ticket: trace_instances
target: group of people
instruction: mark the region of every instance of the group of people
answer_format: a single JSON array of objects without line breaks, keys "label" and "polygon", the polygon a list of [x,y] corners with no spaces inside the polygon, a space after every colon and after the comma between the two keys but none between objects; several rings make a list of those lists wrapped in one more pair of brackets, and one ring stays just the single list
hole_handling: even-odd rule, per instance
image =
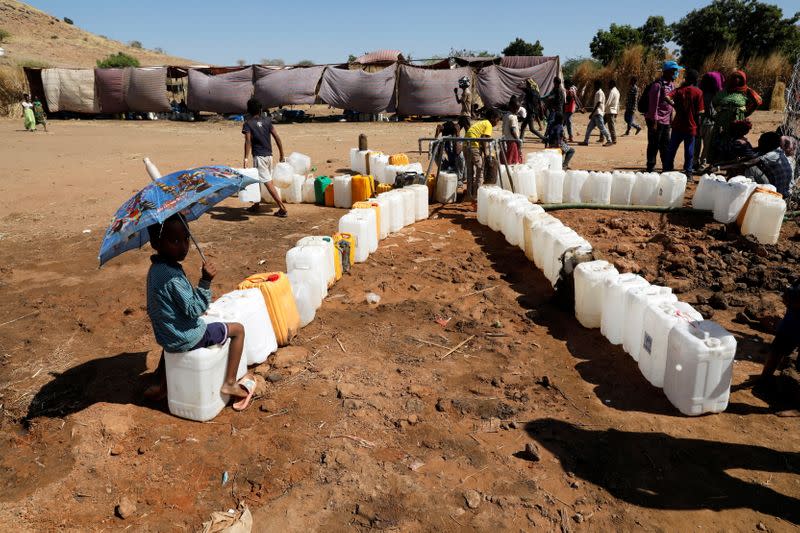
[{"label": "group of people", "polygon": [[[780,129],[762,134],[755,149],[746,137],[752,127],[748,117],[763,103],[760,95],[747,84],[747,76],[743,70],[735,70],[727,78],[720,72],[708,72],[701,77],[696,70],[686,69],[681,86],[675,88],[675,81],[683,68],[673,61],[663,63],[662,75],[645,89],[645,93],[638,103],[638,110],[644,113],[648,130],[647,171],[653,171],[659,154],[664,172],[674,170],[676,154],[683,144],[683,170],[689,178],[696,172],[727,170],[731,174],[743,174],[759,183],[773,185],[785,197],[790,195],[794,182],[797,140],[784,134]],[[632,80],[632,91],[636,83]]]},{"label": "group of people", "polygon": [[22,104],[24,127],[26,131],[32,132],[36,131],[37,126],[41,125],[46,133],[47,130],[47,123],[46,116],[43,105],[38,97],[32,99],[30,94],[24,94]]}]

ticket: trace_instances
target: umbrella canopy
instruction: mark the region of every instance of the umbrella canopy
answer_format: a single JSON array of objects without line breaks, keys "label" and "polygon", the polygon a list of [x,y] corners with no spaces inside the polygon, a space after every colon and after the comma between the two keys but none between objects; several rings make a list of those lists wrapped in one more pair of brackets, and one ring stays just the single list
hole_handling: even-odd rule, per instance
[{"label": "umbrella canopy", "polygon": [[214,205],[258,180],[239,173],[228,167],[220,166],[207,166],[175,172],[153,181],[124,203],[116,212],[107,230],[99,252],[100,267],[114,257],[134,248],[139,248],[148,242],[149,238],[147,227],[157,223],[162,223],[173,214],[182,213],[188,221],[195,220]]}]

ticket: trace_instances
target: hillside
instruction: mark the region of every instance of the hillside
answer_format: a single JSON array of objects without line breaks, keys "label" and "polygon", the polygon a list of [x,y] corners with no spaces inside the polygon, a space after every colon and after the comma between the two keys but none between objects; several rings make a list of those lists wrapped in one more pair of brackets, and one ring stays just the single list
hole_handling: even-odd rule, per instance
[{"label": "hillside", "polygon": [[0,0],[0,28],[11,34],[0,46],[5,49],[5,56],[0,57],[0,64],[33,64],[46,66],[73,67],[94,67],[97,60],[120,51],[135,57],[141,62],[142,66],[150,66],[170,64],[177,65],[197,64],[197,61],[168,55],[145,49],[133,48],[121,42],[99,36],[81,29],[24,3],[13,0]]}]

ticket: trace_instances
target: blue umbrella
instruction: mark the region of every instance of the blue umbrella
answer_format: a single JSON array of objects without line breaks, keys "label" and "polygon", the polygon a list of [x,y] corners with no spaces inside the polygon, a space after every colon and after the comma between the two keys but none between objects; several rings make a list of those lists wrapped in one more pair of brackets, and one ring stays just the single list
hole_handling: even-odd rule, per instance
[{"label": "blue umbrella", "polygon": [[[148,242],[149,238],[147,227],[154,224],[161,223],[174,214],[181,212],[188,221],[194,220],[219,202],[258,180],[245,176],[228,167],[222,166],[208,166],[179,171],[154,180],[122,205],[115,214],[102,242],[99,253],[100,266],[114,257],[134,248],[139,248]],[[194,243],[204,260],[203,254],[192,237]]]}]

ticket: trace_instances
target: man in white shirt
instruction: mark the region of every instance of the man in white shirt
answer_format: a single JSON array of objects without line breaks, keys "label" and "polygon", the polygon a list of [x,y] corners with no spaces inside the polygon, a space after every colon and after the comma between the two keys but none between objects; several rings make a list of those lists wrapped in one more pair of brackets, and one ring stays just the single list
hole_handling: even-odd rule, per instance
[{"label": "man in white shirt", "polygon": [[615,126],[619,108],[620,93],[616,86],[616,82],[612,79],[609,83],[610,90],[606,104],[606,113],[604,117],[607,127],[609,131],[612,144],[616,144],[617,139]]},{"label": "man in white shirt", "polygon": [[509,112],[503,117],[502,126],[503,139],[516,141],[505,143],[506,151],[506,159],[508,164],[517,164],[522,163],[521,154],[521,144],[519,118],[518,113],[520,106],[516,96],[511,96],[508,106]]},{"label": "man in white shirt", "polygon": [[586,132],[584,141],[580,144],[584,146],[588,146],[591,133],[595,127],[599,128],[601,133],[601,137],[606,139],[606,143],[602,146],[611,146],[612,144],[610,135],[604,124],[604,118],[606,101],[605,96],[602,90],[602,84],[600,80],[596,80],[594,84],[595,91],[594,100],[594,106],[590,116],[590,120]]}]

